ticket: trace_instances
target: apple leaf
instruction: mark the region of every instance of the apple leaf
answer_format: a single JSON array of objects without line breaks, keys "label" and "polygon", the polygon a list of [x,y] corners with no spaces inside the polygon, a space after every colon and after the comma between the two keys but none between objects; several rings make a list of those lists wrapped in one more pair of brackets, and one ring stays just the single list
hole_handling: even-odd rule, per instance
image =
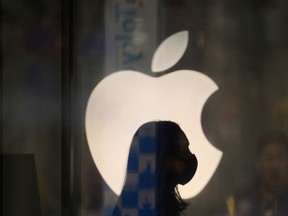
[{"label": "apple leaf", "polygon": [[172,67],[173,66],[180,60],[184,53],[186,49],[188,44],[189,36],[188,31],[182,31],[177,33],[176,33],[166,39],[160,44],[155,52],[152,60],[151,69],[153,73],[161,72]]}]

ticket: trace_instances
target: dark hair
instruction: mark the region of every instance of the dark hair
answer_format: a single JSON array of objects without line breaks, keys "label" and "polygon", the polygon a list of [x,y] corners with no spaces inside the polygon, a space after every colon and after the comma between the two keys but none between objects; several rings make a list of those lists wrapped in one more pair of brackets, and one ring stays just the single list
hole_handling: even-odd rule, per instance
[{"label": "dark hair", "polygon": [[[166,158],[172,155],[175,157],[179,157],[179,136],[184,136],[188,140],[185,134],[177,124],[173,122],[167,121],[161,121],[156,123],[157,136],[158,142],[158,160],[161,160],[158,165],[158,169],[165,170],[162,163],[160,162],[164,162]],[[160,196],[164,196],[164,200],[165,216],[176,216],[181,215],[183,211],[187,208],[188,205],[181,197],[176,184],[178,184],[177,179],[173,179],[173,174],[165,177],[165,179],[159,179],[159,183],[163,188],[159,187],[160,191],[158,191]],[[162,171],[158,171],[159,174]],[[193,170],[190,171],[193,172]]]},{"label": "dark hair", "polygon": [[171,193],[167,195],[166,198],[166,203],[168,211],[166,212],[165,216],[178,216],[182,215],[183,211],[188,207],[188,203],[184,201],[181,197],[179,192],[177,186],[169,192]]},{"label": "dark hair", "polygon": [[262,152],[265,147],[271,144],[278,144],[284,146],[288,153],[288,138],[286,134],[284,132],[280,131],[269,131],[265,133],[260,137],[260,138],[257,145],[257,155],[259,156]]}]

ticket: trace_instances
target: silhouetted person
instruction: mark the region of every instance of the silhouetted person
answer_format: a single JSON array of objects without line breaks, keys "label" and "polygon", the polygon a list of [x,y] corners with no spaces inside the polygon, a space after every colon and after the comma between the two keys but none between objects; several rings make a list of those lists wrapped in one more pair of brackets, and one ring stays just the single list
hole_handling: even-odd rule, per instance
[{"label": "silhouetted person", "polygon": [[194,175],[197,168],[197,159],[190,151],[188,147],[189,142],[184,133],[176,123],[164,121],[158,122],[150,122],[141,126],[134,135],[130,149],[127,167],[126,180],[112,216],[148,216],[152,215],[157,216],[175,216],[180,215],[187,205],[181,198],[177,188],[178,184],[184,185],[190,181]]},{"label": "silhouetted person", "polygon": [[227,203],[227,211],[225,215],[236,216],[288,216],[288,138],[284,133],[278,132],[270,132],[262,136],[258,144],[257,153],[257,159],[256,166],[258,173],[258,178],[255,185],[247,190],[230,197]]}]

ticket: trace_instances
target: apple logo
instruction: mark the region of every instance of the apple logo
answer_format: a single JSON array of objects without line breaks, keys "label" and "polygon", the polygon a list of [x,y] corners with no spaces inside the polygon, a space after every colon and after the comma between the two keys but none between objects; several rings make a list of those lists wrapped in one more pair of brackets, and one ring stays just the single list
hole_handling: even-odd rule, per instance
[{"label": "apple logo", "polygon": [[[92,92],[88,101],[85,119],[85,125],[88,144],[94,161],[101,175],[110,188],[118,195],[120,194],[124,184],[127,165],[128,155],[133,136],[137,129],[146,122],[163,120],[172,121],[178,124],[185,133],[190,143],[189,148],[191,152],[195,154],[198,160],[198,167],[194,176],[190,182],[183,186],[179,185],[179,192],[184,199],[192,198],[198,194],[206,185],[214,173],[219,163],[223,153],[209,143],[203,132],[201,122],[201,115],[204,104],[211,94],[218,89],[217,85],[205,74],[191,70],[181,70],[169,73],[158,77],[150,76],[140,72],[131,70],[124,70],[112,74],[104,78],[95,88]],[[157,49],[153,57],[152,64],[152,72],[157,73],[168,69],[178,62],[183,55],[187,47],[189,36],[187,31],[183,31],[175,34],[164,40]]]}]

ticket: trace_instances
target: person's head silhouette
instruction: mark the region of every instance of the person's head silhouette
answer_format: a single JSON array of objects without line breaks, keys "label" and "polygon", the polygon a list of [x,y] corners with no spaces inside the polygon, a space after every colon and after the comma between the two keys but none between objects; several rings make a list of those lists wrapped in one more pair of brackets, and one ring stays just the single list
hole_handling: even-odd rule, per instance
[{"label": "person's head silhouette", "polygon": [[259,175],[259,185],[261,193],[266,196],[272,198],[280,194],[288,189],[288,137],[283,132],[277,131],[270,131],[263,134],[258,143],[257,150],[257,168]]},{"label": "person's head silhouette", "polygon": [[196,172],[197,166],[197,159],[190,151],[188,147],[189,142],[183,131],[176,123],[168,121],[161,121],[157,122],[150,122],[146,123],[139,128],[134,135],[130,149],[127,167],[126,181],[112,216],[124,216],[128,215],[133,216],[141,215],[150,216],[148,215],[175,216],[180,215],[187,205],[181,198],[177,188],[178,184],[184,185],[190,181]]}]

